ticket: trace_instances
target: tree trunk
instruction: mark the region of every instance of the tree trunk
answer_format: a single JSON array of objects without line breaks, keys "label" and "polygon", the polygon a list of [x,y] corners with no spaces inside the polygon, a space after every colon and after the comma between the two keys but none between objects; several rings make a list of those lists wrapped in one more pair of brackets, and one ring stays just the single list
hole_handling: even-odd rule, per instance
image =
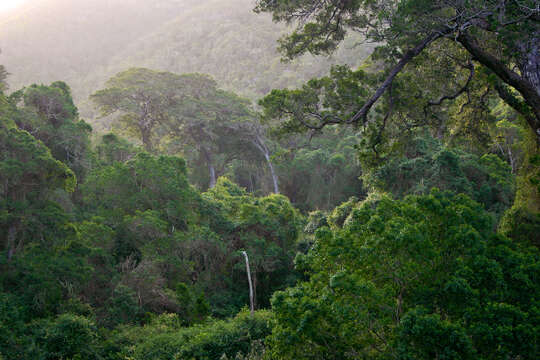
[{"label": "tree trunk", "polygon": [[210,177],[209,188],[214,188],[216,184],[216,175],[214,167],[212,163],[210,162],[208,163],[209,173]]},{"label": "tree trunk", "polygon": [[524,78],[535,88],[538,95],[540,96],[540,33],[537,33],[532,39],[529,43],[522,45],[522,51],[524,60],[520,68]]},{"label": "tree trunk", "polygon": [[144,147],[147,152],[152,153],[153,149],[152,143],[151,140],[151,133],[149,130],[142,128],[141,129],[140,128],[143,145]]},{"label": "tree trunk", "polygon": [[259,135],[256,135],[253,144],[260,150],[264,157],[269,167],[272,179],[273,187],[273,192],[277,194],[279,193],[278,179],[276,174],[272,163],[270,157],[270,153],[267,146],[266,145],[263,138]]},{"label": "tree trunk", "polygon": [[273,185],[274,193],[279,194],[278,180],[272,163],[270,159],[269,154],[265,154],[265,158],[269,167],[273,183]]},{"label": "tree trunk", "polygon": [[364,124],[367,120],[367,116],[372,107],[379,99],[391,86],[395,77],[400,73],[402,69],[432,43],[450,33],[452,31],[448,28],[431,33],[413,48],[407,51],[400,60],[389,73],[384,81],[370,98],[366,102],[362,107],[348,122],[356,125],[361,120]]},{"label": "tree trunk", "polygon": [[[540,31],[533,36],[531,41],[523,47],[523,55],[524,61],[520,69],[522,73],[523,78],[531,84],[536,91],[538,98],[540,98]],[[534,123],[528,119],[528,123],[533,123],[536,128],[534,129],[537,136],[538,143],[540,144],[540,108],[536,102],[537,107],[533,109],[536,119]]]},{"label": "tree trunk", "polygon": [[[531,112],[530,117],[520,111],[525,117],[530,127],[534,132],[540,144],[540,73],[538,68],[540,64],[539,44],[530,44],[526,46],[526,51],[521,52],[524,60],[520,66],[522,74],[519,74],[509,68],[501,61],[494,56],[483,49],[473,37],[466,33],[462,33],[456,38],[472,56],[473,54],[474,59],[495,73],[499,78],[503,82],[516,90],[520,93]],[[516,109],[516,105],[508,104]]]},{"label": "tree trunk", "polygon": [[243,254],[245,258],[246,265],[246,269],[248,280],[249,287],[250,305],[250,310],[252,316],[254,313],[254,293],[252,281],[251,276],[249,261],[248,256],[246,251],[242,251]]},{"label": "tree trunk", "polygon": [[214,188],[217,182],[215,169],[210,154],[205,147],[201,147],[201,151],[207,163],[208,168],[209,172],[209,179],[210,177],[209,183],[209,187],[210,189]]}]

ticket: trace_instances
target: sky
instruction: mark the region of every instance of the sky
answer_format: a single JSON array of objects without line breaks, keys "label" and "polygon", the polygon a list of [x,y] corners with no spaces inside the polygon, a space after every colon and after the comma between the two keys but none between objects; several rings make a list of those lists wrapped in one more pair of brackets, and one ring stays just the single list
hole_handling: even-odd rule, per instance
[{"label": "sky", "polygon": [[3,12],[14,9],[26,2],[28,0],[0,0],[0,12]]}]

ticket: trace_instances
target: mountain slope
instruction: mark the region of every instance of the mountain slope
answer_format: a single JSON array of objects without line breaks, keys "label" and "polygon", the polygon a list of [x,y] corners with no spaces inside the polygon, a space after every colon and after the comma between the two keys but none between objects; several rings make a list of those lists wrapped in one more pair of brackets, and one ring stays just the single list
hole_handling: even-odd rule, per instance
[{"label": "mountain slope", "polygon": [[34,82],[48,83],[55,80],[65,80],[73,89],[75,98],[86,117],[93,118],[95,114],[87,100],[89,94],[102,87],[105,81],[116,73],[130,67],[146,67],[180,73],[199,72],[211,74],[221,86],[254,100],[274,88],[295,86],[312,77],[325,74],[333,63],[346,63],[357,65],[371,51],[369,46],[352,48],[356,41],[351,38],[332,58],[306,56],[291,63],[282,63],[276,50],[277,40],[286,29],[282,24],[273,24],[269,16],[252,13],[254,2],[250,0],[162,0],[149,2],[141,0],[94,0],[90,2],[63,0],[36,0],[33,5],[0,20],[0,61],[12,74],[9,80],[12,90]]}]

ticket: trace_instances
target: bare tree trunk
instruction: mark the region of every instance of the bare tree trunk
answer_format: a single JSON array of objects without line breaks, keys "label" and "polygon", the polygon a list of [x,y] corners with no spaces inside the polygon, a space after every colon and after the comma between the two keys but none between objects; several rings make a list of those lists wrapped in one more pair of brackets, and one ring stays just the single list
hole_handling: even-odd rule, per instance
[{"label": "bare tree trunk", "polygon": [[254,293],[252,281],[251,276],[249,261],[248,256],[246,251],[242,251],[243,254],[245,258],[247,275],[248,277],[249,288],[250,300],[250,310],[252,316],[254,313]]},{"label": "bare tree trunk", "polygon": [[270,158],[270,153],[268,148],[265,143],[263,138],[259,135],[257,134],[254,139],[253,144],[260,150],[264,157],[267,163],[270,170],[271,175],[273,184],[273,192],[277,194],[279,193],[278,179],[274,168]]},{"label": "bare tree trunk", "polygon": [[210,162],[208,163],[209,173],[210,177],[209,188],[214,188],[216,184],[216,175],[214,167],[212,163]]},{"label": "bare tree trunk", "polygon": [[272,163],[270,159],[269,154],[265,154],[265,158],[269,167],[273,183],[273,185],[274,193],[279,194],[278,180]]},{"label": "bare tree trunk", "polygon": [[539,96],[540,94],[540,31],[532,39],[529,43],[523,45],[523,56],[524,60],[521,69],[524,78],[535,88]]},{"label": "bare tree trunk", "polygon": [[209,172],[209,179],[210,177],[209,184],[209,189],[214,188],[217,182],[216,177],[216,172],[210,154],[206,148],[202,147],[201,146],[201,150],[204,157],[207,163],[208,168]]}]

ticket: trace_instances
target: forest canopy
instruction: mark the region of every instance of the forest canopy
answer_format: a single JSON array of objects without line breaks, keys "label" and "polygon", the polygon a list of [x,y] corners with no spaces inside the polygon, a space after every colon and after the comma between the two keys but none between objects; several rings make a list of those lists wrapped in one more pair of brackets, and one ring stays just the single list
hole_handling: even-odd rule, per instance
[{"label": "forest canopy", "polygon": [[[48,0],[11,11],[11,18],[0,19],[2,52],[0,71],[0,360],[127,360],[434,359],[538,359],[540,355],[540,240],[539,65],[540,9],[538,1],[300,0],[155,1],[127,0],[84,2]],[[44,56],[27,56],[49,46],[55,43]],[[14,19],[28,19],[26,30]],[[43,43],[30,41],[39,32]]]}]

